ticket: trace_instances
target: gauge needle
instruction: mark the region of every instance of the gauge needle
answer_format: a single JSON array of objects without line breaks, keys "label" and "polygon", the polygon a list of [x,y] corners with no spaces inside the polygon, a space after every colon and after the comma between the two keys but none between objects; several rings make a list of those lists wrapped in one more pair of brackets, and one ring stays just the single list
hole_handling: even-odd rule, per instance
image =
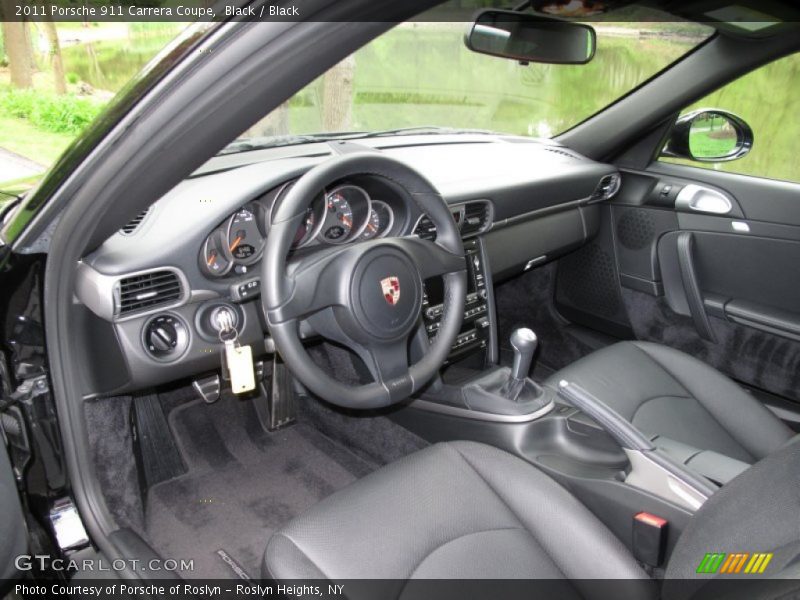
[{"label": "gauge needle", "polygon": [[207,260],[207,265],[210,267],[214,265],[216,261],[217,256],[214,252]]},{"label": "gauge needle", "polygon": [[376,231],[376,227],[371,223],[368,223],[368,227],[370,230],[371,231]]},{"label": "gauge needle", "polygon": [[237,236],[237,237],[234,241],[230,246],[230,251],[232,252],[236,249],[243,239],[243,236]]},{"label": "gauge needle", "polygon": [[352,227],[352,223],[350,219],[344,215],[339,215],[339,218],[342,223],[348,227]]}]

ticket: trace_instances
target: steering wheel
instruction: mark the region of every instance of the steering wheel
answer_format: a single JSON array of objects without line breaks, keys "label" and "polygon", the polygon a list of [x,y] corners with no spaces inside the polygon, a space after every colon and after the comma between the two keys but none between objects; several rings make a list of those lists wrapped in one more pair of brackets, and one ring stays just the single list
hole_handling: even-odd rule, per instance
[{"label": "steering wheel", "polygon": [[[318,165],[302,176],[274,209],[262,263],[262,303],[273,342],[290,372],[314,394],[334,404],[350,408],[380,408],[406,399],[431,379],[445,361],[462,324],[466,289],[466,266],[460,232],[440,193],[423,176],[399,161],[378,153],[360,152],[337,156]],[[288,257],[298,229],[306,217],[307,209],[320,192],[335,181],[357,175],[380,176],[400,186],[437,227],[436,243],[413,236],[379,239],[326,248],[304,257]],[[336,380],[315,364],[305,349],[300,336],[300,322],[315,333],[351,349],[365,362],[375,381],[364,385],[349,385]],[[417,363],[409,366],[408,345],[413,333],[425,330],[421,318],[424,279],[435,276],[444,276],[444,305],[439,330]]]}]

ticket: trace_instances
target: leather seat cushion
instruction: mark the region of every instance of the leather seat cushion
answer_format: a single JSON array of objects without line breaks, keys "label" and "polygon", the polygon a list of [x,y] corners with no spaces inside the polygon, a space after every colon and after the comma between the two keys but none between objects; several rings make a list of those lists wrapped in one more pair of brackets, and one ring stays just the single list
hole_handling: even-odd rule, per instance
[{"label": "leather seat cushion", "polygon": [[621,414],[645,433],[666,437],[703,450],[710,450],[751,464],[781,447],[792,435],[792,431],[759,402],[734,382],[706,364],[684,353],[662,345],[644,342],[621,342],[591,354],[554,374],[546,383],[554,387],[562,379],[578,384]]},{"label": "leather seat cushion", "polygon": [[[403,579],[409,578],[568,578],[578,580],[569,585],[585,585],[580,580],[611,578],[648,579],[621,542],[569,492],[533,466],[499,449],[472,442],[453,442],[434,445],[380,469],[319,503],[273,536],[265,552],[264,576],[280,579],[323,578],[332,580],[367,578]],[[587,598],[592,595],[591,589],[578,591]]]}]

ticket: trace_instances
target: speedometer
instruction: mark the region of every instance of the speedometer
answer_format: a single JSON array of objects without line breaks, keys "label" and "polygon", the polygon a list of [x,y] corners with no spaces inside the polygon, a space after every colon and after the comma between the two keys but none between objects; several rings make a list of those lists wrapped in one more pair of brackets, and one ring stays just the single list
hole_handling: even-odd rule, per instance
[{"label": "speedometer", "polygon": [[351,185],[341,185],[333,190],[326,196],[324,221],[320,230],[320,237],[325,243],[336,244],[343,243],[360,235],[366,226],[371,207],[371,201],[367,193],[359,187]]},{"label": "speedometer", "polygon": [[373,200],[369,219],[365,228],[359,237],[360,240],[367,240],[385,236],[393,226],[394,220],[394,213],[390,206],[383,201]]},{"label": "speedometer", "polygon": [[227,240],[228,250],[235,264],[245,265],[253,264],[260,257],[264,244],[264,239],[258,226],[255,211],[248,207],[241,209],[230,218],[227,229]]}]

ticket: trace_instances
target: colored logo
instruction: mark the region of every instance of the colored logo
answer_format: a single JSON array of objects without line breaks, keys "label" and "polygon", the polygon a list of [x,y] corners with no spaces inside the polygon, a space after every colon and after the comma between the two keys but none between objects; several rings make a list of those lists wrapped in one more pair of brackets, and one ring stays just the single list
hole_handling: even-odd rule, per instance
[{"label": "colored logo", "polygon": [[400,295],[400,283],[398,277],[394,276],[389,276],[391,277],[384,278],[380,283],[386,302],[391,305],[395,305],[399,301]]},{"label": "colored logo", "polygon": [[696,572],[702,574],[759,574],[764,573],[773,556],[773,553],[707,553],[702,560],[697,568]]}]

